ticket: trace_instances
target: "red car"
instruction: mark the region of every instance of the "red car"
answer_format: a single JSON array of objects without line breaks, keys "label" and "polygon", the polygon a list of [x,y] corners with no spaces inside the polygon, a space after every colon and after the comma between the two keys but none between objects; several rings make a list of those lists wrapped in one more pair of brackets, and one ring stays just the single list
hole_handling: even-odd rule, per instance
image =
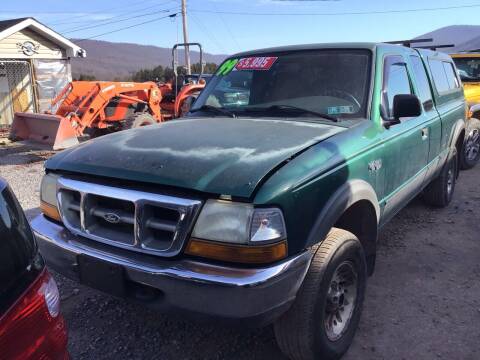
[{"label": "red car", "polygon": [[68,359],[67,342],[67,331],[64,319],[60,313],[60,297],[56,283],[47,270],[38,250],[28,222],[17,200],[5,181],[0,178],[0,360],[35,359]]}]

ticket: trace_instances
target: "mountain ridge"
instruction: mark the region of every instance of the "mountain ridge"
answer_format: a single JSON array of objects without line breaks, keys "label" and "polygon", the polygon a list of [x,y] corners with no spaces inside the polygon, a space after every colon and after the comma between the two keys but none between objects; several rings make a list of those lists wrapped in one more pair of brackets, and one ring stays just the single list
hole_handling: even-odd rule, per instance
[{"label": "mountain ridge", "polygon": [[[81,74],[92,76],[99,80],[125,80],[141,69],[150,69],[160,65],[167,67],[172,67],[172,57],[171,48],[167,48],[150,45],[143,45],[125,42],[119,43],[100,40],[86,40],[70,39],[87,51],[87,58],[72,58],[72,74],[73,78],[78,78]],[[221,63],[228,55],[204,53],[204,62],[208,62]],[[191,62],[194,63],[199,61],[199,55],[198,51],[190,50]],[[183,50],[179,50],[178,54],[179,62],[182,65],[184,53]]]},{"label": "mountain ridge", "polygon": [[419,43],[414,45],[418,46],[441,45],[447,45],[451,44],[455,46],[451,47],[445,48],[438,50],[449,53],[474,50],[480,48],[480,25],[451,25],[449,26],[443,27],[421,35],[416,37],[415,39],[431,38],[434,40],[429,43]]}]

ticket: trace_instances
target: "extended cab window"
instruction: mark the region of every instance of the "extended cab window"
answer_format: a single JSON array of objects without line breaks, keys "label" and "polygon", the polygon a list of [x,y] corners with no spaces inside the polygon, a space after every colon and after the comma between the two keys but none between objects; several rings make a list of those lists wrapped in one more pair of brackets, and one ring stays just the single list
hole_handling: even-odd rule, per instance
[{"label": "extended cab window", "polygon": [[[351,118],[366,117],[370,83],[371,65],[371,52],[366,50],[333,49],[325,50],[295,51],[257,55],[247,55],[226,60],[219,68],[216,74],[198,98],[191,111],[201,115],[202,108],[226,110],[238,116],[250,116],[261,117],[265,116],[292,117],[294,108],[307,110],[311,114],[297,112],[298,116],[310,115],[314,112],[328,115],[338,118]],[[291,110],[282,112],[277,110]]]},{"label": "extended cab window", "polygon": [[439,94],[440,94],[456,89],[460,88],[460,83],[459,81],[452,63],[444,61],[439,60],[429,59],[429,65],[431,70],[434,83],[437,90]]},{"label": "extended cab window", "polygon": [[457,76],[456,72],[452,63],[448,62],[443,62],[443,65],[446,73],[449,86],[450,89],[456,89],[460,88],[460,82]]},{"label": "extended cab window", "polygon": [[384,102],[386,102],[387,109],[390,116],[393,114],[393,100],[396,95],[407,94],[412,94],[410,81],[406,65],[401,56],[392,56],[386,58],[385,62],[384,77]]},{"label": "extended cab window", "polygon": [[410,56],[413,66],[413,70],[415,77],[417,88],[419,98],[422,103],[425,110],[430,110],[433,106],[432,95],[428,78],[426,72],[425,68],[421,59],[417,56]]}]

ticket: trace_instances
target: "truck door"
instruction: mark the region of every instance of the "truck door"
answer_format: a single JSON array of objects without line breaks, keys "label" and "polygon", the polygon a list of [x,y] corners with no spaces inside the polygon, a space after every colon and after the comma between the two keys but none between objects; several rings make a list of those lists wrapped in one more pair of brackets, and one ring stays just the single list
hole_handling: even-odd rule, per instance
[{"label": "truck door", "polygon": [[[445,58],[445,55],[435,55],[428,56],[428,64],[433,82],[433,89],[435,97],[436,107],[441,117],[441,139],[435,143],[438,147],[437,152],[440,166],[448,155],[450,144],[454,141],[453,137],[455,130],[455,126],[458,121],[463,121],[465,114],[465,104],[461,84],[451,59]],[[432,177],[436,173],[432,171]]]},{"label": "truck door", "polygon": [[415,82],[416,94],[422,103],[424,114],[426,121],[424,128],[425,130],[425,134],[428,138],[429,147],[428,156],[428,168],[425,181],[429,181],[437,166],[439,159],[442,130],[441,120],[438,111],[434,105],[432,92],[428,76],[423,62],[418,55],[411,55],[410,58],[412,66],[413,74],[415,78]]},{"label": "truck door", "polygon": [[[400,119],[400,123],[389,128],[384,132],[385,150],[383,161],[385,168],[385,196],[384,218],[387,219],[394,214],[413,198],[421,187],[425,177],[429,153],[429,133],[428,126],[430,119],[430,115],[424,111],[419,117]],[[391,118],[393,114],[393,100],[395,95],[406,94],[414,94],[418,95],[408,66],[404,58],[398,55],[385,56],[384,62],[382,99],[383,117]]]}]

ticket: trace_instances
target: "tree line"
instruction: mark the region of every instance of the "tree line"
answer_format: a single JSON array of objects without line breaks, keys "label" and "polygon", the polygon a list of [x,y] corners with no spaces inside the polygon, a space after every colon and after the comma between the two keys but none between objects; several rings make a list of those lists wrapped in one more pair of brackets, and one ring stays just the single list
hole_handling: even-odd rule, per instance
[{"label": "tree line", "polygon": [[[174,77],[174,73],[172,67],[163,67],[162,64],[151,69],[142,69],[132,74],[132,76],[126,79],[120,79],[123,81],[146,82],[144,81],[166,82],[169,81]],[[203,73],[208,74],[214,74],[218,66],[214,63],[206,63],[204,66]],[[95,81],[96,79],[94,75],[79,74],[78,78],[73,80]],[[200,71],[200,63],[194,63],[191,67],[191,72],[194,74],[198,74]],[[177,73],[180,75],[186,75],[186,68],[183,66],[177,66]],[[112,81],[119,81],[119,79],[115,79]]]},{"label": "tree line", "polygon": [[[136,72],[132,77],[132,81],[138,82],[151,81],[156,81],[165,82],[170,80],[174,77],[174,73],[172,68],[159,65],[152,69],[142,69]],[[214,74],[217,68],[217,64],[213,63],[206,63],[204,66],[203,73],[208,74]],[[200,73],[200,63],[196,63],[191,65],[191,72],[195,74]],[[180,75],[186,75],[186,68],[183,66],[177,66],[177,73]]]}]

